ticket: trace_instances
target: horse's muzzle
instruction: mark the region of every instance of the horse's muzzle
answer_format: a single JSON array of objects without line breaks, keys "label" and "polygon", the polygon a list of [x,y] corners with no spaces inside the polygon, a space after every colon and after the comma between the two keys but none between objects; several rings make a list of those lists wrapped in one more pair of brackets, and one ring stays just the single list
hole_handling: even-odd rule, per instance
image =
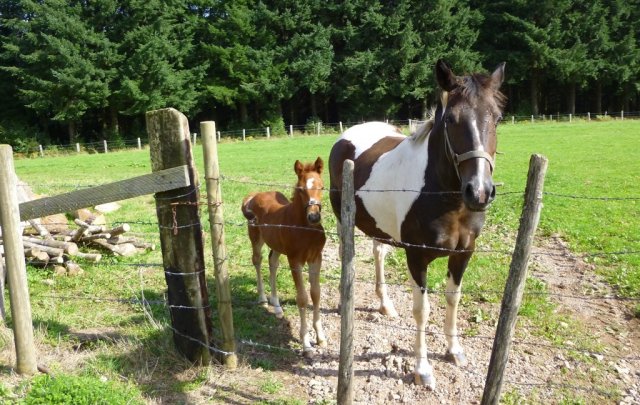
[{"label": "horse's muzzle", "polygon": [[495,185],[491,179],[480,181],[479,179],[475,179],[468,182],[463,186],[462,191],[463,200],[468,209],[475,211],[484,211],[491,203],[495,199],[496,191]]}]

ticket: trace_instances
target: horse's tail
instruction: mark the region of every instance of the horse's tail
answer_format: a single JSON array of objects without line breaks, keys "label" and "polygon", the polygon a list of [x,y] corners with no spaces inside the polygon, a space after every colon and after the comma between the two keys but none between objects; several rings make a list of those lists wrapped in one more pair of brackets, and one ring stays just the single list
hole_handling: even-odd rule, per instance
[{"label": "horse's tail", "polygon": [[253,211],[252,210],[252,200],[255,194],[250,194],[244,198],[242,204],[241,209],[244,216],[248,221],[251,221],[255,219],[255,215]]}]

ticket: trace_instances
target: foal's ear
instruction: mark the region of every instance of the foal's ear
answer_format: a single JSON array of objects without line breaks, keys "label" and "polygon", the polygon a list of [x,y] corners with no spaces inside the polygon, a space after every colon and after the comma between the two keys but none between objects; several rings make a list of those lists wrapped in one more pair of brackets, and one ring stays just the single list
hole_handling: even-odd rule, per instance
[{"label": "foal's ear", "polygon": [[436,62],[435,68],[435,73],[437,81],[440,87],[444,90],[449,92],[458,87],[456,75],[452,72],[450,66],[443,60],[441,59]]},{"label": "foal's ear", "polygon": [[323,160],[318,156],[314,164],[316,172],[319,174],[323,174],[322,173],[324,166]]},{"label": "foal's ear", "polygon": [[301,162],[299,160],[295,160],[297,161],[294,164],[294,170],[297,175],[300,176],[303,170],[303,166]]},{"label": "foal's ear", "polygon": [[504,75],[506,62],[501,62],[495,69],[491,75],[491,82],[492,88],[497,89],[495,90],[499,89],[504,80]]}]

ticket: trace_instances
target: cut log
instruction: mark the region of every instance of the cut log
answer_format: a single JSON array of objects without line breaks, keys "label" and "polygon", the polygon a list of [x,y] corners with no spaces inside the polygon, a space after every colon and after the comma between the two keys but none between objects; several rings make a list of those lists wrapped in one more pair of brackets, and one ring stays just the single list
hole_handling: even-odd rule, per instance
[{"label": "cut log", "polygon": [[107,233],[111,234],[112,238],[114,236],[120,235],[126,232],[130,231],[130,225],[125,223],[117,227],[111,229],[107,231]]},{"label": "cut log", "polygon": [[79,227],[83,228],[92,234],[95,233],[105,232],[106,231],[106,227],[101,225],[92,225],[86,222],[79,219],[74,219],[74,223],[76,223]]},{"label": "cut log", "polygon": [[23,236],[23,241],[25,241],[45,246],[63,249],[65,253],[72,255],[78,253],[78,247],[75,243],[71,242],[67,242],[50,239],[43,239],[25,236]]},{"label": "cut log", "polygon": [[150,243],[142,241],[136,240],[132,242],[131,242],[136,248],[154,251],[156,246],[155,245],[154,243]]},{"label": "cut log", "polygon": [[127,243],[122,244],[118,245],[114,245],[109,243],[103,239],[96,239],[91,242],[106,249],[118,255],[125,256],[130,256],[136,254],[137,250],[133,244]]},{"label": "cut log", "polygon": [[72,261],[67,261],[65,264],[68,276],[76,276],[81,275],[85,272],[84,271],[78,264]]},{"label": "cut log", "polygon": [[96,263],[100,261],[102,257],[102,255],[98,253],[90,253],[79,252],[73,256],[75,257],[82,258],[82,259],[95,262]]},{"label": "cut log", "polygon": [[93,240],[98,239],[104,239],[106,240],[112,237],[110,233],[97,233],[95,234],[87,235],[83,236],[80,240],[80,242],[85,243],[87,243]]},{"label": "cut log", "polygon": [[24,250],[26,259],[27,258],[34,259],[37,261],[48,262],[50,258],[49,255],[36,247],[32,247],[34,248],[27,248]]},{"label": "cut log", "polygon": [[23,243],[24,247],[31,248],[37,248],[44,252],[45,252],[51,257],[63,256],[64,250],[60,248],[52,247],[47,246],[26,241],[23,240]]},{"label": "cut log", "polygon": [[54,266],[54,274],[57,276],[61,276],[66,275],[67,271],[67,269],[63,266],[59,265],[55,265],[57,266]]},{"label": "cut log", "polygon": [[28,221],[31,226],[37,233],[39,235],[46,238],[51,238],[51,234],[50,233],[39,221],[39,219],[30,219]]}]

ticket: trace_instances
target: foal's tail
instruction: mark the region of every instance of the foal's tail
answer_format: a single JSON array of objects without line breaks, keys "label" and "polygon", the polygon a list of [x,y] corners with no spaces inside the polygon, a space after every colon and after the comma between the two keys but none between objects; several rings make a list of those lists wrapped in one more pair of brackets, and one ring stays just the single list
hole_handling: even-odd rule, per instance
[{"label": "foal's tail", "polygon": [[248,221],[251,221],[255,219],[255,215],[252,210],[252,200],[255,194],[250,194],[244,198],[242,204],[241,209],[244,216]]}]

